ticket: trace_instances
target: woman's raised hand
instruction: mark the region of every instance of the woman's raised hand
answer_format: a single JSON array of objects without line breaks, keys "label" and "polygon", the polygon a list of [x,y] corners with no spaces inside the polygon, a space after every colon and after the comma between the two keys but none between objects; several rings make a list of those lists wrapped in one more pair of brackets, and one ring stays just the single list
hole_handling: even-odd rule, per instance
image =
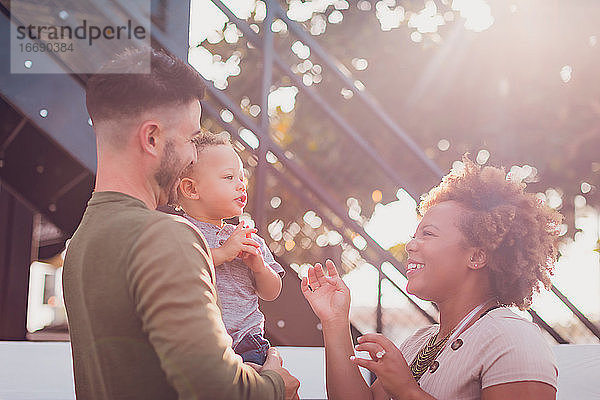
[{"label": "woman's raised hand", "polygon": [[347,323],[349,318],[350,298],[350,292],[348,288],[340,277],[333,262],[327,259],[326,263],[327,275],[323,271],[322,265],[318,263],[308,269],[308,276],[303,278],[301,284],[301,289],[304,296],[308,301],[311,307],[322,323],[335,322],[337,321]]}]

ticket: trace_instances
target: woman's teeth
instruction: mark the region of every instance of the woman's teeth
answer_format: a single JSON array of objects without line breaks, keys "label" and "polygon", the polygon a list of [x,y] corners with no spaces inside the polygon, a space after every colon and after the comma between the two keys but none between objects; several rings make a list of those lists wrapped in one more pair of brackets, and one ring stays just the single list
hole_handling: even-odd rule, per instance
[{"label": "woman's teeth", "polygon": [[408,263],[406,268],[407,272],[409,271],[413,271],[421,269],[424,267],[424,264],[418,263]]}]

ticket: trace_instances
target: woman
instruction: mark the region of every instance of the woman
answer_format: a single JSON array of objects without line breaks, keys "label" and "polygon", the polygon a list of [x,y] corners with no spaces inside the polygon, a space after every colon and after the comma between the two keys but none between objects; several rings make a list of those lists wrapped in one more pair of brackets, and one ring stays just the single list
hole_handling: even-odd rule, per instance
[{"label": "woman", "polygon": [[[540,283],[548,287],[556,253],[557,229],[562,219],[560,214],[546,206],[533,195],[524,192],[525,185],[506,178],[503,170],[491,167],[480,167],[464,157],[464,169],[452,171],[424,197],[420,205],[421,220],[413,239],[406,245],[408,292],[436,304],[440,312],[440,324],[420,329],[398,348],[381,334],[367,334],[358,339],[359,344],[353,349],[349,326],[350,293],[330,260],[326,262],[328,277],[319,264],[309,270],[308,277],[302,280],[302,292],[321,321],[325,343],[327,390],[330,399],[525,399],[556,399],[557,368],[552,352],[537,326],[513,313],[506,306],[528,307]],[[358,366],[364,367],[378,375],[375,383],[369,387],[359,372]],[[369,352],[371,360],[354,357],[354,349]]]}]

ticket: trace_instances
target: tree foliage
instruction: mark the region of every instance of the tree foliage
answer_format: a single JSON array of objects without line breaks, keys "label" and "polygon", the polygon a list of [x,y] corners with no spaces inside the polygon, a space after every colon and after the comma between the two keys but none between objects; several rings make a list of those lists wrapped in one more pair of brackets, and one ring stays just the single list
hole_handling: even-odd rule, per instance
[{"label": "tree foliage", "polygon": [[[591,207],[599,207],[600,159],[599,145],[600,87],[596,84],[600,53],[596,30],[600,6],[592,1],[554,2],[524,1],[492,3],[493,24],[481,33],[465,29],[464,20],[448,0],[433,2],[443,22],[435,32],[420,32],[408,22],[424,8],[422,1],[388,2],[336,2],[301,23],[308,32],[336,12],[343,15],[341,23],[326,23],[324,33],[311,37],[347,70],[347,75],[377,101],[379,107],[421,148],[423,153],[445,172],[467,151],[482,164],[498,165],[522,174],[530,190],[545,194],[560,193],[561,199],[557,206],[566,217],[567,237],[574,234],[574,199],[581,195]],[[270,156],[265,205],[251,205],[267,209],[264,227],[271,248],[290,263],[313,262],[328,257],[341,257],[347,270],[367,260],[381,263],[380,254],[364,242],[357,229],[341,218],[351,217],[360,227],[369,219],[377,204],[393,201],[402,186],[417,197],[438,183],[439,179],[373,111],[337,77],[312,48],[309,57],[300,57],[291,50],[298,39],[282,22],[277,23],[274,45],[276,53],[308,87],[328,103],[326,107],[314,101],[301,86],[292,110],[273,109],[269,135],[285,158]],[[193,42],[222,60],[239,58],[240,75],[228,77],[225,93],[260,126],[260,115],[251,106],[260,105],[263,53],[242,36],[236,41]],[[333,120],[327,109],[340,115],[402,180],[395,181]],[[380,12],[384,9],[403,13],[404,18],[397,28],[384,31]],[[275,68],[271,89],[294,86],[290,73]],[[322,188],[324,193],[312,192],[293,172],[288,163],[296,164],[304,176]],[[242,154],[253,186],[256,157],[248,148]],[[263,35],[261,4],[246,21]],[[206,118],[206,127],[217,132],[227,127],[217,118]],[[338,215],[318,197],[322,194],[346,214]],[[243,127],[236,118],[231,124],[234,133]],[[214,97],[206,100],[218,104]],[[292,5],[281,3],[286,10]]]}]

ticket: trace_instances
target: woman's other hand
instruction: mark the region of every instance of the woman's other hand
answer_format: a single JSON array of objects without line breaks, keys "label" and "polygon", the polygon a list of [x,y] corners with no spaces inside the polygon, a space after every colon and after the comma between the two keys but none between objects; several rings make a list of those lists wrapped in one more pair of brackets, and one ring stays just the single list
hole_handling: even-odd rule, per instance
[{"label": "woman's other hand", "polygon": [[302,278],[301,287],[302,293],[309,303],[311,307],[323,324],[331,322],[340,322],[347,323],[349,318],[350,298],[350,292],[348,288],[340,277],[333,262],[327,259],[326,263],[327,275],[325,275],[321,264],[317,263],[314,267],[309,268],[307,277]]},{"label": "woman's other hand", "polygon": [[381,334],[366,334],[358,338],[359,344],[354,347],[358,351],[366,351],[371,355],[371,360],[359,358],[353,356],[350,358],[354,364],[369,370],[377,375],[377,381],[381,385],[388,395],[395,399],[430,398],[426,393],[422,391],[416,382],[404,357],[400,351],[391,341]]}]

